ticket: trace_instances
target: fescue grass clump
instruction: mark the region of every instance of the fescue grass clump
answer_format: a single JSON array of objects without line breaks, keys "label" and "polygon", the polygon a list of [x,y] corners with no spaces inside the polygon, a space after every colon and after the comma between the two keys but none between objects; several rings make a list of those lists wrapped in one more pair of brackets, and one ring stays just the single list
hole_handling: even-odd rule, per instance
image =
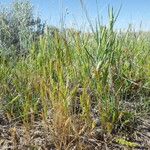
[{"label": "fescue grass clump", "polygon": [[[132,123],[135,116],[142,112],[146,114],[150,112],[149,108],[150,84],[150,46],[148,37],[141,32],[136,33],[129,30],[125,33],[115,31],[114,26],[116,19],[112,9],[109,9],[109,25],[103,27],[98,24],[97,25],[92,33],[85,33],[68,30],[62,32],[55,30],[52,34],[48,32],[41,36],[35,41],[31,41],[29,51],[26,56],[21,56],[16,60],[9,59],[0,53],[0,91],[1,108],[5,113],[10,121],[18,117],[22,122],[29,125],[36,120],[42,119],[49,126],[54,139],[55,146],[59,149],[63,148],[66,149],[70,147],[73,142],[77,142],[79,149],[85,148],[81,138],[86,132],[89,136],[93,129],[97,127],[94,118],[95,114],[100,122],[99,128],[102,128],[104,134],[111,134],[119,132],[124,129],[128,129]],[[126,102],[137,104],[136,109],[130,111],[130,108],[126,108]],[[47,118],[51,118],[51,123],[47,123]]]}]

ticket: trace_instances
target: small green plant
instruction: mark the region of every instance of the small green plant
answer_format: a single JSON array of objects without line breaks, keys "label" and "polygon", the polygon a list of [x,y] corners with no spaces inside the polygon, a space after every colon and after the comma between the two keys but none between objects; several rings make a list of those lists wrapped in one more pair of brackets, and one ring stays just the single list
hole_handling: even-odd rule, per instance
[{"label": "small green plant", "polygon": [[138,144],[134,142],[130,142],[122,138],[116,138],[116,142],[122,145],[127,147],[134,148],[140,146]]}]

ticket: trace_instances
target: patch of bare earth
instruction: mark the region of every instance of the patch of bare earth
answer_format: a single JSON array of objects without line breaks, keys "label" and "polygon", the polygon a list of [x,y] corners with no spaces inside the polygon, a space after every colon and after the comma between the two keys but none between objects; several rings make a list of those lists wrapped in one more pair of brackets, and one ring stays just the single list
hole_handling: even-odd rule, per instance
[{"label": "patch of bare earth", "polygon": [[[29,126],[25,126],[22,124],[16,121],[9,123],[1,114],[0,121],[0,150],[31,150],[35,149],[40,150],[54,150],[58,148],[56,148],[54,139],[52,136],[51,131],[51,120],[48,120],[47,123],[46,123],[42,121],[37,121],[33,124]],[[127,150],[131,148],[127,147],[126,147],[115,142],[114,143],[114,138],[112,135],[108,135],[104,134],[100,128],[96,128],[90,133],[85,133],[78,137],[78,139],[74,138],[74,139],[68,148],[70,150],[78,150],[79,148],[76,143],[78,142],[82,143],[82,148],[89,150],[93,149],[94,150]],[[134,132],[132,135],[132,140],[140,146],[133,148],[130,149],[141,150],[149,150],[150,148],[150,116],[146,116],[148,117],[142,118],[141,117],[137,119],[138,125],[134,128]],[[61,149],[64,150],[63,146]],[[70,137],[72,136],[71,134]]]}]

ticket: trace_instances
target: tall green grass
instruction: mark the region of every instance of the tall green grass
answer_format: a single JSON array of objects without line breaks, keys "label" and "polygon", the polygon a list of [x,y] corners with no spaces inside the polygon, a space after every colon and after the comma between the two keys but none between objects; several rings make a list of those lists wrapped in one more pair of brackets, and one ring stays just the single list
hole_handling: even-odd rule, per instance
[{"label": "tall green grass", "polygon": [[52,117],[51,128],[55,138],[55,144],[60,148],[63,146],[68,146],[68,141],[71,140],[70,135],[77,137],[83,134],[84,130],[91,131],[93,127],[92,111],[95,107],[98,111],[102,129],[107,133],[117,132],[117,128],[128,125],[133,117],[129,110],[125,110],[123,104],[126,102],[133,102],[141,104],[134,113],[134,116],[140,112],[149,113],[150,97],[150,50],[149,37],[140,32],[137,33],[130,30],[126,32],[118,32],[114,30],[114,26],[116,18],[112,9],[109,9],[109,25],[104,27],[98,24],[97,24],[92,33],[81,33],[68,30],[61,32],[56,31],[53,36],[48,32],[41,36],[38,41],[31,43],[29,54],[25,57],[12,61],[2,55],[0,57],[0,91],[1,109],[3,109],[10,121],[18,117],[25,123],[29,124],[35,120],[41,118],[46,122],[48,117]]}]

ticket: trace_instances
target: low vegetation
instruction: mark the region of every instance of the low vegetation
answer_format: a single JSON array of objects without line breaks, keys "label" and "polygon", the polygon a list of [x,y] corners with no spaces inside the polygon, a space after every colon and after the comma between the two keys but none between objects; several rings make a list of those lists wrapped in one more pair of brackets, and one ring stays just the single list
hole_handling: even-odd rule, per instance
[{"label": "low vegetation", "polygon": [[[30,15],[30,20],[24,22],[24,26],[20,25],[21,15],[15,17],[5,16],[1,12],[0,17],[0,51],[0,96],[1,124],[0,130],[3,128],[1,132],[0,147],[5,149],[9,148],[16,149],[77,149],[124,149],[143,148],[148,149],[150,136],[148,132],[150,127],[149,117],[150,109],[150,44],[149,35],[141,31],[137,32],[130,28],[125,32],[114,31],[114,27],[117,17],[112,8],[109,8],[109,24],[106,26],[101,26],[98,22],[92,29],[92,33],[79,32],[75,30],[59,30],[54,28],[52,30],[34,19]],[[18,8],[20,3],[15,3],[13,12],[19,12]],[[35,23],[41,24],[39,30],[35,32]],[[21,3],[22,8],[30,8],[27,2],[25,6]],[[140,127],[145,125],[145,131]]]}]

